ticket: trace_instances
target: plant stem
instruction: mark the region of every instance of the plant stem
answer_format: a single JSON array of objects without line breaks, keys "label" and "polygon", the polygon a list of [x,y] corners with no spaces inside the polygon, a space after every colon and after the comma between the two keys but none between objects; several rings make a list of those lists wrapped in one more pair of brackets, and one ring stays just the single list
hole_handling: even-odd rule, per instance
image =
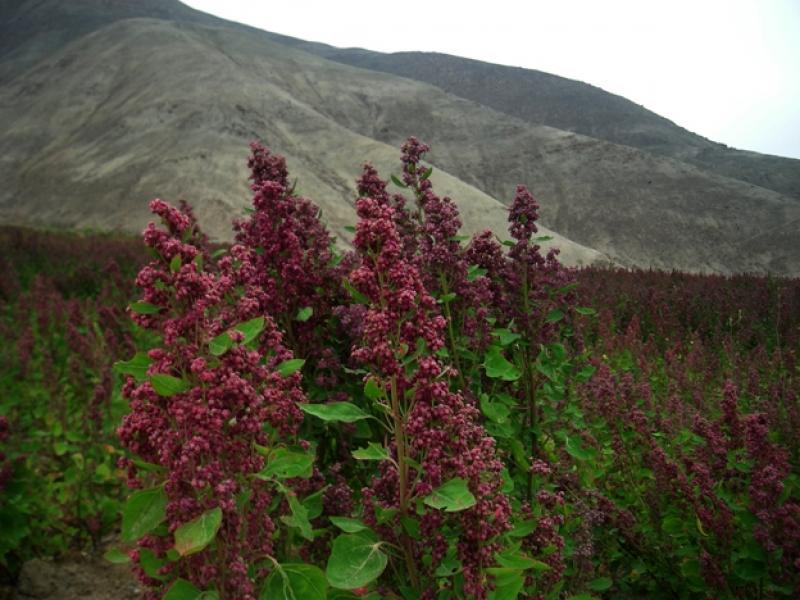
[{"label": "plant stem", "polygon": [[407,514],[409,502],[408,467],[405,433],[405,423],[401,409],[396,376],[392,376],[390,384],[391,388],[391,405],[394,424],[394,433],[398,467],[399,489],[399,508],[401,523],[400,540],[411,584],[415,592],[420,590],[419,581],[413,551],[411,539],[402,527],[402,519]]}]

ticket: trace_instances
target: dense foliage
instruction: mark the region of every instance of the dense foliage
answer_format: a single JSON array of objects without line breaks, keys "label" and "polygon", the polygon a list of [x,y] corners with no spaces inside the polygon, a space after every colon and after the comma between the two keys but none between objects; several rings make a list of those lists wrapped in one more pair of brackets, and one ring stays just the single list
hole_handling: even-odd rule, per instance
[{"label": "dense foliage", "polygon": [[538,205],[523,186],[510,204],[508,240],[489,233],[463,238],[456,203],[435,193],[423,156],[428,147],[411,137],[403,147],[399,174],[385,180],[368,164],[358,179],[353,251],[338,251],[313,202],[294,193],[284,159],[254,143],[250,160],[254,207],[234,225],[235,241],[230,247],[212,248],[187,205],[150,204],[164,226],[149,225],[143,236],[150,258],[129,241],[8,229],[0,231],[6,277],[0,287],[0,325],[3,395],[0,407],[0,560],[10,575],[26,557],[98,542],[103,534],[122,528],[109,560],[130,562],[151,598],[554,598],[627,597],[677,598],[788,598],[800,595],[800,382],[800,280],[563,268],[555,252],[542,254],[537,236]]}]

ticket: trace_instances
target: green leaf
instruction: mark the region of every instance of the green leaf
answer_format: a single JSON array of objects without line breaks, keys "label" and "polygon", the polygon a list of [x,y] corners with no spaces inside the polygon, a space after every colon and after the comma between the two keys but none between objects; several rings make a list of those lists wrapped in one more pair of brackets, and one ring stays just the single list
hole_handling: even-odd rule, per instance
[{"label": "green leaf", "polygon": [[306,322],[313,314],[313,307],[304,307],[299,309],[295,318],[298,321],[302,322]]},{"label": "green leaf", "polygon": [[196,600],[200,597],[201,593],[195,586],[188,581],[183,579],[177,579],[164,596],[162,600]]},{"label": "green leaf", "polygon": [[577,313],[586,316],[592,316],[597,314],[597,312],[594,308],[584,307],[576,307],[576,309],[575,309]]},{"label": "green leaf", "polygon": [[211,258],[216,259],[226,254],[228,250],[227,248],[220,248],[212,253]]},{"label": "green leaf", "polygon": [[370,535],[365,532],[360,532],[356,534],[341,534],[333,542],[326,569],[326,577],[330,585],[335,588],[349,590],[365,586],[381,575],[388,564],[388,557],[381,549],[381,543],[374,535]]},{"label": "green leaf", "polygon": [[138,301],[140,302],[135,302],[130,305],[130,309],[134,312],[140,314],[154,314],[158,313],[161,309],[161,307],[142,301]]},{"label": "green leaf", "polygon": [[605,591],[611,588],[613,584],[613,580],[608,577],[601,577],[591,581],[588,585],[591,590],[600,592]]},{"label": "green leaf", "polygon": [[276,367],[277,371],[284,377],[290,376],[298,371],[302,368],[305,363],[305,359],[294,358],[284,361]]},{"label": "green leaf", "polygon": [[303,507],[307,510],[308,518],[311,519],[315,519],[321,515],[323,510],[323,501],[325,493],[329,487],[327,485],[316,492],[304,498],[302,502]]},{"label": "green leaf", "polygon": [[403,188],[407,188],[408,186],[401,180],[396,176],[392,174],[391,177],[391,181],[397,186]]},{"label": "green leaf", "polygon": [[567,451],[571,456],[580,460],[592,460],[596,458],[596,451],[592,448],[584,449],[580,443],[579,438],[575,437],[567,437],[565,447]]},{"label": "green leaf", "polygon": [[364,386],[364,392],[366,397],[371,400],[376,400],[384,396],[384,391],[380,387],[374,377],[370,377],[366,382]]},{"label": "green leaf", "polygon": [[537,520],[527,520],[514,524],[514,526],[508,533],[509,536],[514,537],[520,537],[518,538],[526,537],[535,531],[537,526]]},{"label": "green leaf", "polygon": [[137,352],[134,357],[127,361],[119,361],[114,364],[113,368],[115,372],[124,375],[132,375],[137,382],[143,382],[147,377],[147,370],[152,362],[148,355],[144,352]]},{"label": "green leaf", "polygon": [[145,574],[154,579],[159,580],[166,580],[166,577],[160,574],[159,570],[166,564],[166,560],[158,557],[156,555],[153,551],[148,548],[139,548],[139,563]]},{"label": "green leaf", "polygon": [[169,266],[171,272],[176,273],[180,270],[182,263],[181,256],[177,253],[171,260]]},{"label": "green leaf", "polygon": [[267,579],[259,596],[260,600],[326,600],[328,585],[324,573],[318,567],[307,564],[282,564],[275,568]]},{"label": "green leaf", "polygon": [[470,265],[467,269],[467,281],[473,281],[487,274],[487,269],[483,268],[478,265]]},{"label": "green leaf", "polygon": [[424,498],[424,503],[433,508],[443,510],[447,512],[455,512],[467,509],[476,504],[476,499],[469,489],[466,481],[460,478],[456,478],[446,482],[440,486],[430,494]]},{"label": "green leaf", "polygon": [[666,533],[671,535],[675,535],[680,534],[684,532],[684,524],[683,520],[679,517],[675,516],[668,516],[663,519],[662,524],[662,530]]},{"label": "green leaf", "polygon": [[522,554],[511,552],[502,553],[497,555],[498,564],[503,567],[524,570],[533,570],[539,572],[549,570],[550,566],[541,561]]},{"label": "green leaf", "polygon": [[308,510],[299,502],[294,494],[287,494],[286,498],[291,510],[291,516],[284,515],[280,519],[288,525],[298,529],[303,538],[313,542],[314,535],[308,515]]},{"label": "green leaf", "polygon": [[113,564],[125,564],[130,562],[130,558],[128,554],[117,548],[112,548],[104,553],[103,558],[107,561]]},{"label": "green leaf", "polygon": [[158,487],[139,491],[131,495],[122,511],[122,519],[121,538],[123,542],[132,542],[137,540],[149,533],[165,520],[166,514],[167,497],[162,487]]},{"label": "green leaf", "polygon": [[330,521],[331,523],[346,533],[357,533],[361,531],[369,530],[369,527],[360,520],[346,517],[331,516]]},{"label": "green leaf", "polygon": [[434,573],[438,577],[451,577],[461,570],[462,566],[461,562],[457,557],[457,552],[455,547],[451,546]]},{"label": "green leaf", "polygon": [[546,323],[554,323],[560,321],[564,316],[564,312],[559,309],[553,309],[545,318]]},{"label": "green leaf", "polygon": [[212,355],[217,356],[223,356],[233,345],[233,340],[227,331],[226,331],[213,338],[209,343],[209,350]]},{"label": "green leaf", "polygon": [[376,460],[380,461],[389,459],[389,455],[386,449],[381,445],[374,442],[369,442],[367,447],[352,451],[352,456],[358,460]]},{"label": "green leaf", "polygon": [[169,397],[187,391],[191,386],[188,381],[166,374],[159,373],[150,376],[150,382],[156,393],[162,396]]},{"label": "green leaf", "polygon": [[490,346],[487,352],[484,364],[487,376],[491,378],[501,379],[505,381],[515,381],[521,377],[521,371],[504,357],[500,348],[496,346]]},{"label": "green leaf", "polygon": [[443,304],[449,303],[457,297],[457,293],[448,293],[443,295],[438,299],[438,303]]},{"label": "green leaf", "polygon": [[371,417],[354,404],[347,402],[333,402],[325,404],[300,404],[299,407],[306,413],[314,416],[326,422],[340,422],[351,423]]},{"label": "green leaf", "polygon": [[297,451],[286,448],[276,448],[270,454],[268,462],[265,468],[257,476],[262,479],[284,479],[297,477],[306,478],[310,477],[312,473],[313,463],[315,458],[313,454],[305,451]]},{"label": "green leaf", "polygon": [[748,582],[756,582],[758,581],[767,575],[766,566],[762,561],[745,558],[735,561],[733,570],[736,576]]},{"label": "green leaf", "polygon": [[263,330],[265,325],[265,320],[263,316],[238,324],[233,328],[240,333],[244,336],[241,344],[247,344],[256,339]]},{"label": "green leaf", "polygon": [[492,600],[515,600],[524,586],[524,579],[522,571],[518,569],[500,568],[490,568],[486,571],[491,574],[494,578],[495,589],[493,595],[491,596]]},{"label": "green leaf", "polygon": [[520,338],[521,338],[521,335],[510,330],[505,328],[498,328],[493,331],[492,335],[498,338],[500,345],[504,347],[509,345]]},{"label": "green leaf", "polygon": [[349,293],[355,302],[361,304],[370,305],[370,299],[365,295],[355,288],[350,281],[346,278],[343,279],[343,284],[345,288]]},{"label": "green leaf", "polygon": [[420,180],[423,181],[429,178],[433,171],[433,167],[428,167],[430,168],[426,169],[420,177]]},{"label": "green leaf", "polygon": [[571,596],[566,600],[596,600],[598,599],[594,596],[590,594],[586,593],[582,593],[580,594]]},{"label": "green leaf", "polygon": [[491,421],[500,424],[506,423],[510,414],[510,409],[504,404],[500,402],[492,402],[485,393],[480,399],[480,405],[482,413]]},{"label": "green leaf", "polygon": [[174,547],[181,556],[187,556],[193,554],[202,550],[212,542],[216,535],[220,527],[222,520],[222,511],[219,506],[205,512],[193,520],[178,527],[174,532],[175,542]]}]

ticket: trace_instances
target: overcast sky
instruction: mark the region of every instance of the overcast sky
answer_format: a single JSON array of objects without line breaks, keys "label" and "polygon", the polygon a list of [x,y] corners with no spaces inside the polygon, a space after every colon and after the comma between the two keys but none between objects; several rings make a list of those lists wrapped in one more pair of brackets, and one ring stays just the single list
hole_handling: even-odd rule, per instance
[{"label": "overcast sky", "polygon": [[339,0],[185,0],[193,8],[270,31],[341,47],[359,47],[386,52],[409,50],[436,51],[508,65],[537,69],[590,83],[630,99],[696,133],[737,148],[800,158],[800,0],[674,0],[657,2],[645,0],[491,0],[480,2],[441,0],[418,2]]}]

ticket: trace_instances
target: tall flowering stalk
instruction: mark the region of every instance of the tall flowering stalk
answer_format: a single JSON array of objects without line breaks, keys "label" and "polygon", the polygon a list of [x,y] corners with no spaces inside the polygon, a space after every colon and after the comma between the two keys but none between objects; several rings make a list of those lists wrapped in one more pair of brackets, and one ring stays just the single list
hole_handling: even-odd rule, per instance
[{"label": "tall flowering stalk", "polygon": [[253,209],[248,218],[235,222],[236,241],[253,251],[252,263],[253,267],[248,283],[262,310],[272,313],[286,334],[286,343],[303,357],[320,358],[328,340],[320,339],[316,330],[328,322],[332,308],[339,303],[340,284],[338,274],[333,265],[333,239],[320,220],[320,209],[309,199],[295,195],[288,182],[288,171],[284,158],[273,154],[259,143],[252,143],[252,153],[248,163],[251,170],[253,197]]},{"label": "tall flowering stalk", "polygon": [[[408,574],[409,584],[422,598],[434,598],[440,585],[453,586],[453,582],[436,582],[436,571],[451,550],[461,565],[463,593],[469,597],[485,598],[489,590],[486,568],[494,564],[493,553],[500,549],[499,536],[509,528],[510,502],[501,491],[503,463],[495,456],[494,441],[479,424],[480,412],[448,388],[449,369],[434,356],[444,345],[445,319],[438,313],[436,300],[427,292],[418,268],[405,257],[393,207],[371,198],[360,198],[356,203],[359,219],[354,244],[363,262],[349,277],[352,284],[368,301],[363,340],[352,356],[370,368],[369,386],[374,386],[373,397],[390,433],[389,454],[381,464],[381,471],[363,492],[365,521],[379,530],[384,539],[400,549],[403,571]],[[430,498],[445,485],[460,490],[468,500],[464,506],[443,508]],[[391,521],[381,524],[377,515],[390,509],[397,513]]]},{"label": "tall flowering stalk", "polygon": [[[204,263],[202,250],[187,240],[198,239],[191,216],[155,199],[150,208],[162,218],[166,231],[150,224],[144,234],[145,242],[158,257],[142,269],[136,281],[144,293],[141,301],[131,305],[135,322],[159,336],[157,347],[117,367],[128,376],[122,393],[130,400],[130,411],[117,431],[124,446],[135,458],[122,460],[133,488],[144,488],[130,499],[123,518],[123,538],[139,544],[133,555],[140,578],[155,599],[168,587],[214,587],[221,598],[256,598],[255,582],[264,572],[263,562],[276,554],[278,522],[270,513],[280,491],[291,494],[285,485],[261,473],[275,451],[294,439],[303,415],[296,405],[304,400],[297,374],[276,368],[292,358],[277,327],[261,306],[262,292],[247,287],[254,276],[254,255],[247,247],[235,246],[218,262],[213,273]],[[150,508],[144,514],[139,508],[142,502]]]}]

